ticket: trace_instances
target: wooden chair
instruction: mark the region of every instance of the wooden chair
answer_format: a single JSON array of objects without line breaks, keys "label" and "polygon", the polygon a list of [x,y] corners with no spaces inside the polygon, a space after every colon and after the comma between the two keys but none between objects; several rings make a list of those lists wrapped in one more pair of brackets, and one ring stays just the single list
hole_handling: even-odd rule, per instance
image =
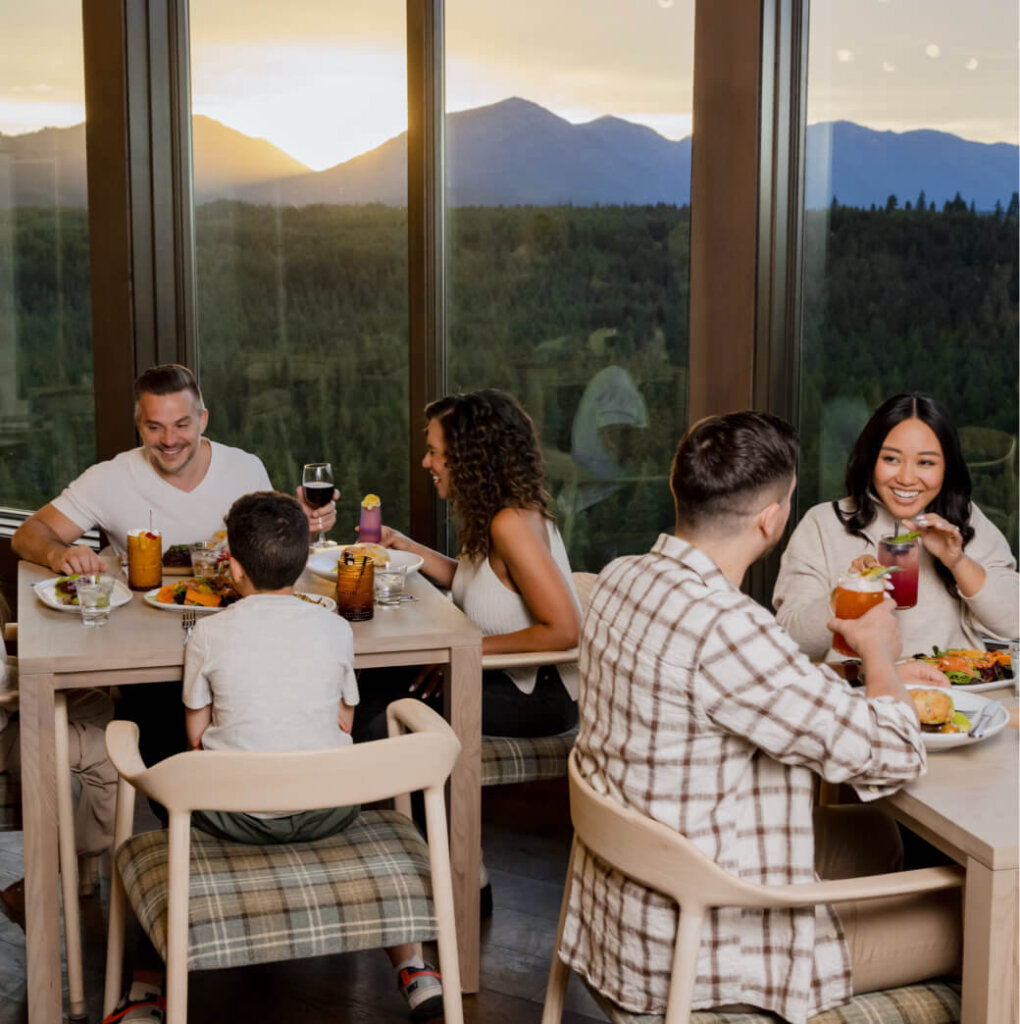
[{"label": "wooden chair", "polygon": [[[449,725],[420,701],[404,699],[387,708],[390,739],[329,750],[278,753],[188,752],[145,768],[138,751],[138,729],[132,722],[114,721],[107,728],[107,750],[119,774],[104,1013],[111,1013],[121,993],[125,902],[127,898],[167,967],[167,1024],[185,1024],[188,971],[322,955],[438,938],[446,1024],[463,1023],[443,788],[461,748]],[[341,834],[315,842],[259,846],[227,842],[190,828],[191,811],[202,809],[253,812],[300,810],[370,803],[395,797],[396,811],[365,811]],[[132,835],[135,790],[160,802],[169,811],[169,829]],[[410,820],[409,790],[424,789],[427,843]]]},{"label": "wooden chair", "polygon": [[[746,882],[727,873],[676,831],[596,792],[579,774],[576,755],[572,753],[569,763],[571,817],[575,832],[541,1024],[557,1024],[561,1019],[569,969],[558,954],[571,889],[573,865],[580,845],[633,880],[673,899],[680,907],[679,924],[674,950],[667,1010],[662,1024],[688,1024],[691,1020],[691,1003],[702,925],[709,910],[716,907],[788,908],[933,891],[962,886],[963,872],[955,867],[939,867],[850,879],[778,886],[763,886]],[[625,1021],[631,1016],[620,1012],[618,1020]],[[655,1019],[644,1015],[642,1021]]]},{"label": "wooden chair", "polygon": [[[567,757],[577,736],[577,727],[560,734],[546,737],[521,737],[482,736],[482,756],[481,786],[502,785],[566,776]],[[530,652],[482,656],[482,670],[502,670],[576,663],[579,651],[575,647],[567,650]],[[574,572],[572,577],[583,611],[587,606],[589,596],[596,577],[594,573]]]},{"label": "wooden chair", "polygon": [[[55,731],[58,831],[58,852],[61,882],[69,999],[69,1023],[87,1020],[84,988],[79,893],[79,877],[85,877],[85,858],[78,859],[76,852],[69,754],[69,733],[66,693],[60,691],[55,694]],[[6,764],[0,763],[0,831],[21,831],[21,794],[20,779],[8,770]],[[18,690],[0,691],[0,706],[11,713],[18,709]],[[4,625],[4,642],[14,642],[17,638],[17,622]]]}]

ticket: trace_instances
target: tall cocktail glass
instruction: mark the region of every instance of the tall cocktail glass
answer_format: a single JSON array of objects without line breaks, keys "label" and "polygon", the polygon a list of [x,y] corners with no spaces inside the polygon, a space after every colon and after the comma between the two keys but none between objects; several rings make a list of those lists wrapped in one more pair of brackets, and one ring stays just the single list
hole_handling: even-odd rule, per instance
[{"label": "tall cocktail glass", "polygon": [[[881,603],[885,594],[884,577],[870,577],[850,574],[840,577],[833,596],[833,611],[836,618],[855,619],[862,616],[871,608]],[[833,638],[833,647],[836,652],[847,657],[854,658],[860,657],[840,633],[835,632]]]},{"label": "tall cocktail glass", "polygon": [[367,494],[361,504],[359,527],[359,541],[369,543],[381,543],[381,500],[376,494]]},{"label": "tall cocktail glass", "polygon": [[878,545],[878,562],[884,566],[895,567],[897,571],[891,572],[889,577],[892,584],[892,595],[898,609],[908,609],[916,606],[918,593],[919,555],[920,545],[916,535],[907,534],[900,537],[889,536],[881,538]]},{"label": "tall cocktail glass", "polygon": [[139,529],[130,531],[127,536],[128,582],[131,589],[144,591],[161,586],[162,580],[162,537],[158,531]]}]

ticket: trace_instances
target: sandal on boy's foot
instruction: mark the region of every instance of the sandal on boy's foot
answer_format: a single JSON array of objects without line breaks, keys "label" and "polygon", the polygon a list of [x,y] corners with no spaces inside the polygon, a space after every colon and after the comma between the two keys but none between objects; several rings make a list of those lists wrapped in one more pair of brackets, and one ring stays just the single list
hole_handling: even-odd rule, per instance
[{"label": "sandal on boy's foot", "polygon": [[443,1011],[442,986],[440,976],[436,968],[426,962],[422,968],[413,967],[405,968],[398,972],[398,986],[408,1005],[413,1020],[421,1021],[440,1015]]},{"label": "sandal on boy's foot", "polygon": [[6,917],[23,930],[25,926],[25,904],[24,879],[22,878],[13,883],[0,892],[0,910]]},{"label": "sandal on boy's foot", "polygon": [[104,1019],[103,1024],[165,1024],[165,1000],[157,987],[136,980],[132,985],[128,994],[111,1014]]}]

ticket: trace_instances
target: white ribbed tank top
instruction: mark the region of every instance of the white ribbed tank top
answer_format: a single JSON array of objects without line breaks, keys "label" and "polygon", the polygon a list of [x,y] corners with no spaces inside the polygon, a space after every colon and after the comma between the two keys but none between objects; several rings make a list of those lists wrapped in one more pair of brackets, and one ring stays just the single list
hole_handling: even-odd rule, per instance
[{"label": "white ribbed tank top", "polygon": [[[458,561],[451,589],[454,602],[486,636],[515,632],[533,625],[535,620],[522,596],[506,587],[495,574],[487,558],[470,561],[462,557]],[[567,584],[580,619],[581,607],[573,584],[569,562],[564,543],[554,522],[547,520],[546,524],[553,558]],[[522,693],[529,694],[534,691],[538,668],[506,670]],[[576,664],[557,666],[562,681],[572,699],[577,700],[578,677]]]}]

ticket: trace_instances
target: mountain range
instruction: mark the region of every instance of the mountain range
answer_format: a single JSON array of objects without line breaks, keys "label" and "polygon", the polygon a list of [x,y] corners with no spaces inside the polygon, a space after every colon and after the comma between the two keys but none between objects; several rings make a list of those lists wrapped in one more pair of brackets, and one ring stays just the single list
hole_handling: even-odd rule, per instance
[{"label": "mountain range", "polygon": [[[446,125],[448,203],[453,206],[689,203],[692,137],[671,141],[645,126],[610,116],[575,125],[530,101],[515,98],[448,115]],[[1017,145],[976,143],[936,130],[876,131],[844,120],[810,125],[807,131],[806,201],[809,208],[827,206],[835,196],[841,204],[853,206],[885,205],[890,194],[913,202],[921,191],[939,206],[959,193],[981,211],[1007,204],[1017,187],[1020,164]],[[264,139],[253,138],[199,114],[192,119],[196,203],[225,198],[282,205],[379,203],[406,205],[406,132],[370,151],[316,173]],[[84,124],[14,136],[0,135],[0,206],[33,204],[86,205]]]}]

